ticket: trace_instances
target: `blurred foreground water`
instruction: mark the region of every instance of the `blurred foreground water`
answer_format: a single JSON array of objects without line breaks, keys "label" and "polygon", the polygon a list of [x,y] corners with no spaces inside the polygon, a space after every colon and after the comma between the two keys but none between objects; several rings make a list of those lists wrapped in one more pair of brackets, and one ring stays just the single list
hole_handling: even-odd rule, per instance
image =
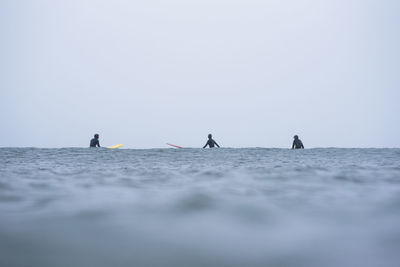
[{"label": "blurred foreground water", "polygon": [[68,148],[62,149],[0,148],[0,267],[79,267],[172,266],[176,267],[205,266],[258,266],[391,267],[400,266],[400,149],[314,149],[298,150],[253,148],[243,149],[177,149],[121,150]]}]

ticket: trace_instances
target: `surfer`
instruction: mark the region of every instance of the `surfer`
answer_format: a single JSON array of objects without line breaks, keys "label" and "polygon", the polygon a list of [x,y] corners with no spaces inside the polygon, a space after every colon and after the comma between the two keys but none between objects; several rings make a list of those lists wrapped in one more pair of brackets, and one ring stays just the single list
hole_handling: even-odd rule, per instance
[{"label": "surfer", "polygon": [[91,139],[90,143],[90,147],[100,147],[99,140],[99,134],[95,134],[93,139]]},{"label": "surfer", "polygon": [[212,148],[216,145],[218,147],[220,147],[215,140],[212,139],[212,135],[210,133],[208,136],[208,140],[206,144],[205,144],[203,148],[206,148],[207,146],[207,145],[211,148]]},{"label": "surfer", "polygon": [[304,149],[304,146],[302,142],[296,134],[294,137],[294,140],[292,145],[292,149]]}]

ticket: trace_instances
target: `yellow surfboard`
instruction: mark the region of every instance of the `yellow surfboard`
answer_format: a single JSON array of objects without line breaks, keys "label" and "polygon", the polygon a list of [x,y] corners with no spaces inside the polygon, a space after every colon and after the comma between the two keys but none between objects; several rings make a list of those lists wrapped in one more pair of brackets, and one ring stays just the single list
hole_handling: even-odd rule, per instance
[{"label": "yellow surfboard", "polygon": [[123,146],[123,144],[119,144],[112,146],[108,146],[107,148],[111,149],[115,149],[119,148]]}]

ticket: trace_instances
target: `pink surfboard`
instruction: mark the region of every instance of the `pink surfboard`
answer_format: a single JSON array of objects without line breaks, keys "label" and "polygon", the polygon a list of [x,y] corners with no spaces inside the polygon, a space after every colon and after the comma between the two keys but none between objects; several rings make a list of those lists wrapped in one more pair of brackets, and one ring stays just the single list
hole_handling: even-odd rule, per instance
[{"label": "pink surfboard", "polygon": [[173,147],[179,148],[183,148],[183,147],[175,145],[168,143],[165,144],[172,146]]}]

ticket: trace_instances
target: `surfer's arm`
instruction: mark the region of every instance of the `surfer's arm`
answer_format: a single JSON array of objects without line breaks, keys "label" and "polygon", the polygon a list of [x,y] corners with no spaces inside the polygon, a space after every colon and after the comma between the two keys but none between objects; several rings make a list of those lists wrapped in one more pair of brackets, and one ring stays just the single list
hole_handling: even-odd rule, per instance
[{"label": "surfer's arm", "polygon": [[218,143],[214,141],[215,145],[219,148],[221,147],[217,144]]},{"label": "surfer's arm", "polygon": [[291,150],[292,149],[296,148],[295,147],[295,141],[293,141],[292,146]]},{"label": "surfer's arm", "polygon": [[209,143],[209,141],[207,141],[207,143],[202,147],[205,148],[206,148]]}]

